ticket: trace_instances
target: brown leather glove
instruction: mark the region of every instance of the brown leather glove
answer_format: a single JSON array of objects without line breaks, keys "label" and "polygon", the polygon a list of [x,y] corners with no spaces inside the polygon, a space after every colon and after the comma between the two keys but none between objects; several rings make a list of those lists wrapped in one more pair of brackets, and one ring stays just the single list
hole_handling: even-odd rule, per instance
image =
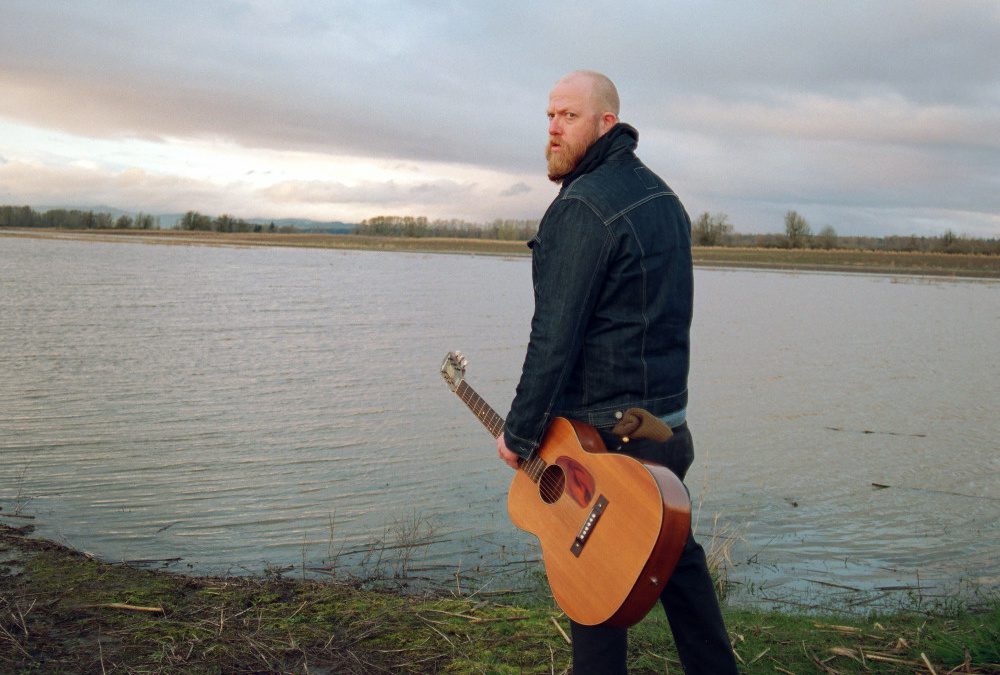
[{"label": "brown leather glove", "polygon": [[632,439],[649,439],[661,442],[668,440],[672,435],[672,430],[660,418],[655,416],[647,410],[639,408],[631,408],[624,413],[621,419],[612,430],[614,434],[622,438],[623,442],[627,442]]}]

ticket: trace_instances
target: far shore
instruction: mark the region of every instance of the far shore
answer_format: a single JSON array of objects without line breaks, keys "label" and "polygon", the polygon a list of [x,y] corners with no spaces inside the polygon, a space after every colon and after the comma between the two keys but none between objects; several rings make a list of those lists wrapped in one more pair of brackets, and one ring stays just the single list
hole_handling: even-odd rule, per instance
[{"label": "far shore", "polygon": [[[265,247],[269,246],[484,255],[526,256],[530,253],[525,242],[458,238],[420,238],[367,236],[348,234],[294,233],[229,233],[171,230],[77,230],[55,229],[0,229],[0,236],[90,241],[135,242],[160,244]],[[693,251],[695,266],[714,267],[936,276],[969,278],[1000,279],[1000,256],[951,253],[898,252],[840,249],[800,249],[709,247],[695,247]]]}]

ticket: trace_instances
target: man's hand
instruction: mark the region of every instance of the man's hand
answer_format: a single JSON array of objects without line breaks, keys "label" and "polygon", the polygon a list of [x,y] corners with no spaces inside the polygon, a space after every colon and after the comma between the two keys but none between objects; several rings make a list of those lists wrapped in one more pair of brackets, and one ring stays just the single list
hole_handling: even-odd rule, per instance
[{"label": "man's hand", "polygon": [[501,433],[497,438],[497,448],[500,459],[512,468],[516,470],[519,466],[520,456],[509,449],[506,444],[503,433]]}]

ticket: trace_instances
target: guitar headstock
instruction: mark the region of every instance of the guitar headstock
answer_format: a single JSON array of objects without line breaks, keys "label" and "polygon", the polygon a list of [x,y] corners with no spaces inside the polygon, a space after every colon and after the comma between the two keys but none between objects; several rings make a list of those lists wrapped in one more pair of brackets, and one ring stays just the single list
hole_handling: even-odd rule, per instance
[{"label": "guitar headstock", "polygon": [[455,392],[464,378],[468,361],[462,353],[457,351],[447,353],[441,367],[441,373],[448,385]]}]

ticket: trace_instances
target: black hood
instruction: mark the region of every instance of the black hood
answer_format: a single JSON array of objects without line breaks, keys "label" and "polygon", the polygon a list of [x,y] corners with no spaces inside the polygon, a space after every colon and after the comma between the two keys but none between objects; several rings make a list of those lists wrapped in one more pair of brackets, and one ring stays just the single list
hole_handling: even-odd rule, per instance
[{"label": "black hood", "polygon": [[600,166],[612,152],[624,148],[632,151],[637,147],[638,133],[634,127],[625,123],[618,123],[591,145],[574,170],[562,179],[562,185],[567,185],[576,178],[593,170]]}]

